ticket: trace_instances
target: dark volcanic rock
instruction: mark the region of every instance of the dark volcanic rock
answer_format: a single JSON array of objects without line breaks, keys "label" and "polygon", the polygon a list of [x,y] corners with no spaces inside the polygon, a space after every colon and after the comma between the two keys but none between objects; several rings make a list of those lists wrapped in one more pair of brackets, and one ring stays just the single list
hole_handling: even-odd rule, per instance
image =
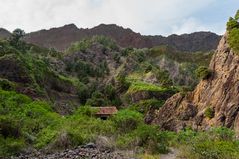
[{"label": "dark volcanic rock", "polygon": [[53,28],[49,30],[42,30],[35,32],[30,33],[26,35],[25,40],[30,43],[49,48],[54,48],[60,51],[63,51],[70,46],[71,43],[81,40],[87,37],[91,37],[95,35],[102,35],[107,36],[113,39],[122,47],[146,48],[150,48],[154,46],[164,45],[168,45],[173,47],[181,51],[207,51],[216,49],[216,45],[217,46],[220,39],[220,36],[210,32],[198,32],[190,34],[176,35],[172,35],[167,37],[159,36],[145,36],[134,32],[130,29],[121,27],[114,24],[108,25],[102,24],[93,28],[89,29],[79,29],[73,24],[69,24],[71,25],[66,25],[62,27],[57,28]]},{"label": "dark volcanic rock", "polygon": [[129,157],[125,157],[120,153],[108,150],[100,150],[96,148],[85,148],[79,147],[75,149],[67,149],[63,151],[49,154],[37,151],[35,152],[31,152],[26,154],[22,154],[17,157],[12,157],[12,159],[129,159]]}]

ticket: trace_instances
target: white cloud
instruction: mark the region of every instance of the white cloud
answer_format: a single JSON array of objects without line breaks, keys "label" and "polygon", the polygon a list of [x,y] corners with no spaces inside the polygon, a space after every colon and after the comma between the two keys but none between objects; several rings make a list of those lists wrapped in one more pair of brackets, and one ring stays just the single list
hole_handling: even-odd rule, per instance
[{"label": "white cloud", "polygon": [[[215,2],[219,0],[164,0],[0,0],[1,7],[0,8],[0,27],[3,27],[12,30],[18,27],[25,29],[27,32],[47,28],[60,26],[71,23],[75,23],[79,27],[92,27],[102,23],[115,23],[124,27],[128,27],[143,34],[170,34],[173,32],[180,33],[208,29],[207,26],[200,28],[201,22],[188,17]],[[182,19],[185,19],[182,24]]]},{"label": "white cloud", "polygon": [[208,30],[209,28],[205,26],[200,22],[197,20],[193,18],[189,18],[187,19],[182,20],[182,23],[178,25],[172,26],[172,32],[176,34],[190,33],[192,32],[205,30],[203,31],[210,31]]}]

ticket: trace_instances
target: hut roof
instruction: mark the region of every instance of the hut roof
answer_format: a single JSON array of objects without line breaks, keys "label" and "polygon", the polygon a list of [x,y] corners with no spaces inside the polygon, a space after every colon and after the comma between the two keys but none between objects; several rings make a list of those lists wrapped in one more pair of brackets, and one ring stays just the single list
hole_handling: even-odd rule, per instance
[{"label": "hut roof", "polygon": [[114,106],[111,106],[107,107],[94,107],[100,110],[95,114],[100,115],[112,115],[117,113],[118,111],[116,107]]}]

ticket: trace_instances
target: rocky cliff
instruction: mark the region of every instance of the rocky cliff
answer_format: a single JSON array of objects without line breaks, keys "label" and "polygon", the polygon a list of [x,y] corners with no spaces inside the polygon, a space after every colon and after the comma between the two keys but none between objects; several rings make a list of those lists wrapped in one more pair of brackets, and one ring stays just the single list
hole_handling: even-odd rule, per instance
[{"label": "rocky cliff", "polygon": [[89,29],[79,29],[73,24],[69,24],[71,25],[66,25],[62,27],[57,28],[53,28],[49,30],[42,30],[35,32],[30,33],[26,35],[25,40],[30,43],[37,44],[37,45],[49,48],[55,48],[56,50],[63,51],[70,46],[71,43],[82,40],[84,38],[91,37],[95,35],[102,35],[107,36],[113,39],[122,47],[146,48],[150,48],[155,46],[164,45],[168,45],[174,47],[178,50],[183,51],[204,51],[215,50],[221,37],[211,32],[199,32],[190,34],[176,35],[172,35],[167,37],[159,36],[144,36],[138,33],[133,32],[131,29],[126,29],[122,27],[118,26],[114,24],[108,25],[102,24],[93,28]]},{"label": "rocky cliff", "polygon": [[148,115],[147,122],[150,122],[159,125],[164,129],[172,130],[176,131],[189,126],[195,129],[206,129],[212,126],[223,126],[233,128],[239,133],[239,68],[238,70],[239,62],[239,55],[234,53],[230,48],[227,42],[228,34],[227,36],[227,32],[222,38],[216,51],[212,59],[209,67],[213,73],[209,79],[203,80],[199,83],[194,91],[185,95],[179,93],[168,99],[165,104],[161,109],[157,110],[153,113]]}]

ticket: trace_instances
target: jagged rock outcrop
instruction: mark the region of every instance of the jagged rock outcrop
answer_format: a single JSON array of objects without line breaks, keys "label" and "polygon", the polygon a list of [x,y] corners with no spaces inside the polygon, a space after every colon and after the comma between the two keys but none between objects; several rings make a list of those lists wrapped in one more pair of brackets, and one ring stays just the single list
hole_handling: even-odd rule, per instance
[{"label": "jagged rock outcrop", "polygon": [[51,48],[55,48],[56,50],[63,51],[70,46],[70,44],[83,39],[84,38],[91,37],[95,35],[102,35],[107,36],[113,39],[122,47],[146,48],[150,48],[155,46],[164,45],[168,45],[173,47],[181,51],[186,51],[190,52],[195,51],[206,51],[215,50],[221,37],[213,33],[209,32],[198,32],[190,34],[176,35],[172,35],[167,37],[159,36],[145,36],[134,32],[130,29],[121,27],[114,24],[108,25],[102,24],[93,28],[89,29],[78,29],[76,25],[71,24],[61,27],[57,28],[53,28],[49,30],[42,30],[35,32],[30,33],[26,35],[25,39],[27,42],[35,44],[44,47]]},{"label": "jagged rock outcrop", "polygon": [[[212,59],[209,67],[213,73],[211,77],[207,80],[203,80],[199,83],[194,91],[190,93],[185,96],[179,93],[168,99],[165,104],[161,109],[157,110],[152,114],[147,114],[150,116],[154,116],[153,119],[148,117],[151,121],[146,122],[153,123],[159,125],[164,129],[172,130],[176,131],[185,127],[189,126],[195,129],[206,129],[212,126],[223,126],[235,129],[239,134],[239,67],[239,55],[234,53],[230,48],[227,42],[228,34],[227,36],[227,32],[222,38],[218,47]],[[212,117],[210,120],[205,113],[207,109],[211,109]]]}]

